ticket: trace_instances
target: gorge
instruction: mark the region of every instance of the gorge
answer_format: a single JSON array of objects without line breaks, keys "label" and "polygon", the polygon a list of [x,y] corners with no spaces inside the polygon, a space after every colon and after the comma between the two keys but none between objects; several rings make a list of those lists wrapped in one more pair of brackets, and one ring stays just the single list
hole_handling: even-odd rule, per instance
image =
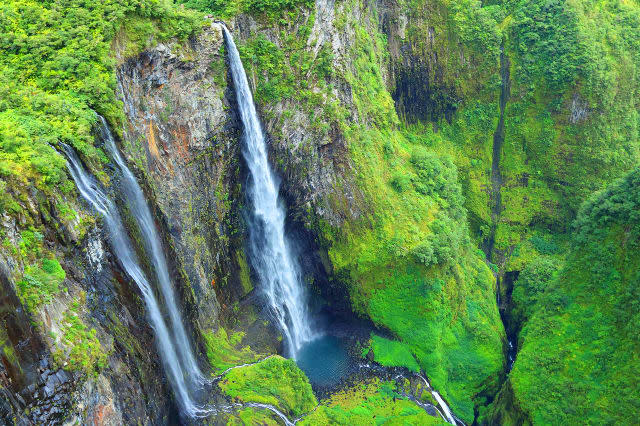
[{"label": "gorge", "polygon": [[513,2],[374,0],[137,0],[0,1],[0,424],[186,424],[254,425],[379,424],[635,424],[639,406],[640,194],[640,7],[625,1],[518,0]]}]

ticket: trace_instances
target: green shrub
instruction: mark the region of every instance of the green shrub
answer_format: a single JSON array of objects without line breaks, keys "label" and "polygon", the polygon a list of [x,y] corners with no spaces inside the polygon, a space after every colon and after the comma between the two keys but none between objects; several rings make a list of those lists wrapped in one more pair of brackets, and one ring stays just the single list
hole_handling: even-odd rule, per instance
[{"label": "green shrub", "polygon": [[549,284],[560,265],[558,261],[552,258],[540,257],[530,262],[520,274],[513,287],[512,298],[513,307],[511,313],[513,319],[516,325],[518,331],[526,321],[530,318],[537,308],[537,302]]},{"label": "green shrub", "polygon": [[415,257],[417,261],[425,265],[425,266],[429,266],[438,262],[438,258],[435,254],[433,247],[430,241],[424,241],[416,246],[412,251],[412,253]]},{"label": "green shrub", "polygon": [[218,385],[227,395],[245,402],[256,402],[270,404],[277,407],[289,416],[297,417],[311,410],[318,404],[307,378],[302,371],[298,368],[293,360],[285,359],[279,356],[274,356],[253,365],[231,370]]},{"label": "green shrub", "polygon": [[17,285],[22,302],[27,305],[28,309],[33,312],[38,307],[43,304],[47,304],[52,302],[53,298],[60,290],[60,284],[64,281],[66,274],[64,270],[56,259],[43,259],[40,265],[35,265],[27,266],[22,280],[18,281]]},{"label": "green shrub", "polygon": [[86,374],[95,374],[107,366],[107,354],[97,338],[97,332],[95,328],[89,329],[83,322],[76,312],[79,306],[79,301],[75,300],[72,305],[71,308],[64,313],[61,328],[62,333],[61,338],[63,346],[54,352],[54,360],[61,368],[66,361],[68,364],[67,369],[74,371],[80,371]]},{"label": "green shrub", "polygon": [[405,367],[414,372],[419,372],[420,368],[418,364],[409,349],[401,342],[387,339],[377,335],[373,334],[371,336],[371,345],[374,355],[374,360],[380,364],[385,366],[396,367]]},{"label": "green shrub", "polygon": [[411,178],[403,173],[398,171],[391,179],[390,184],[394,190],[400,193],[404,192],[410,187],[411,183]]},{"label": "green shrub", "polygon": [[454,218],[458,219],[462,213],[461,207],[464,200],[462,196],[461,188],[458,182],[458,176],[456,167],[448,156],[442,157],[433,152],[428,151],[423,148],[414,148],[410,160],[417,174],[417,178],[414,183],[416,189],[419,193],[430,196],[443,201],[446,208],[450,209],[455,214]]},{"label": "green shrub", "polygon": [[203,333],[207,356],[210,364],[214,369],[212,374],[217,374],[230,367],[241,364],[257,361],[261,356],[253,352],[249,346],[239,348],[240,343],[244,334],[240,332],[228,336],[226,331],[223,327],[219,327],[215,333],[212,331],[207,331]]}]

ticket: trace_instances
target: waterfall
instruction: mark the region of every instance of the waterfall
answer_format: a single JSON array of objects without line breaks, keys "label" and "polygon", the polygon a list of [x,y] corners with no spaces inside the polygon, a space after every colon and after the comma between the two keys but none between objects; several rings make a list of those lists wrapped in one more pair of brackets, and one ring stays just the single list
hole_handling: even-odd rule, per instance
[{"label": "waterfall", "polygon": [[450,409],[446,403],[439,394],[439,393],[434,390],[431,386],[426,378],[419,374],[417,376],[424,382],[427,388],[431,393],[434,398],[443,411],[446,418],[443,417],[447,422],[453,425],[460,423],[464,425],[461,421],[457,421],[453,415]]},{"label": "waterfall", "polygon": [[112,249],[122,267],[138,286],[144,300],[152,327],[155,333],[157,347],[168,377],[177,399],[181,405],[185,414],[192,416],[203,415],[203,410],[194,403],[178,354],[183,348],[177,349],[172,339],[151,286],[138,262],[131,240],[127,234],[115,204],[108,198],[97,183],[86,171],[73,150],[65,144],[64,149],[68,159],[67,166],[72,177],[75,182],[80,193],[104,219]]},{"label": "waterfall", "polygon": [[230,33],[225,26],[221,25],[225,35],[231,72],[241,117],[244,127],[244,140],[243,151],[250,173],[248,196],[252,209],[249,220],[249,244],[252,263],[259,277],[260,283],[275,317],[286,338],[293,359],[303,343],[313,338],[313,334],[308,316],[306,294],[304,290],[299,266],[284,233],[285,210],[278,197],[279,183],[268,162],[265,139],[255,107],[244,69],[237,49]]},{"label": "waterfall", "polygon": [[177,306],[172,282],[169,275],[167,263],[162,247],[160,238],[149,208],[143,193],[133,174],[127,166],[116,147],[112,134],[104,118],[99,115],[102,137],[108,150],[121,172],[123,180],[123,189],[133,216],[139,226],[145,247],[152,260],[154,269],[170,320],[173,334],[176,344],[176,350],[187,378],[193,383],[202,383],[204,379],[193,354],[190,343]]}]

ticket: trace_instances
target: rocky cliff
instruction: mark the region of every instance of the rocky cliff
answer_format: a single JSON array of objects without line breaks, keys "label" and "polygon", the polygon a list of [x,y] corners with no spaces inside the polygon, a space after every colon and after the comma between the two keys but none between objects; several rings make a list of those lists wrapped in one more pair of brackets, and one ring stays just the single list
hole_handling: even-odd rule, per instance
[{"label": "rocky cliff", "polygon": [[[68,199],[68,207],[74,216],[70,218],[49,204],[40,204],[40,214],[29,215],[30,227],[25,229],[5,215],[3,227],[7,235],[0,264],[0,276],[2,283],[2,365],[1,378],[3,399],[2,418],[20,424],[59,423],[63,421],[94,422],[105,424],[168,422],[174,412],[167,382],[156,372],[162,368],[154,347],[153,333],[147,322],[140,296],[116,262],[101,226],[78,200]],[[38,193],[34,192],[24,201],[35,208]]]}]

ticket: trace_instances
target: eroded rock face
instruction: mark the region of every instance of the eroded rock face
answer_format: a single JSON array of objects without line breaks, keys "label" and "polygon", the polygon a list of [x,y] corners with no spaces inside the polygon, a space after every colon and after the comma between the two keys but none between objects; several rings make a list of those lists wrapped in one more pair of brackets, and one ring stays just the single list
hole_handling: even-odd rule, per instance
[{"label": "eroded rock face", "polygon": [[[91,424],[156,423],[169,416],[172,405],[168,387],[157,372],[161,367],[156,352],[147,350],[154,346],[152,330],[147,324],[145,314],[135,288],[113,262],[109,246],[99,226],[94,226],[74,244],[68,234],[65,238],[54,233],[43,236],[45,245],[54,249],[66,273],[61,289],[51,301],[29,313],[17,296],[16,288],[22,266],[15,258],[0,256],[0,418],[19,424],[60,424],[64,422]],[[64,352],[70,348],[63,340],[69,326],[67,316],[71,312],[79,318],[80,322],[87,330],[94,329],[102,350],[108,354],[107,365],[98,374],[88,373],[71,364]],[[87,215],[81,205],[76,205],[79,215]],[[51,227],[65,233],[65,226]]]},{"label": "eroded rock face", "polygon": [[241,286],[230,286],[229,279],[235,268],[241,224],[237,210],[242,199],[240,186],[240,128],[234,112],[232,92],[227,83],[225,59],[220,49],[224,41],[218,25],[213,25],[186,46],[160,44],[121,65],[118,70],[118,81],[127,117],[122,146],[128,162],[135,170],[152,204],[157,207],[158,226],[164,231],[165,248],[169,247],[169,259],[174,270],[173,275],[187,304],[185,313],[199,331],[216,327],[221,310],[227,307],[244,291]]},{"label": "eroded rock face", "polygon": [[[117,143],[145,192],[161,233],[185,320],[202,355],[202,333],[228,320],[239,301],[253,303],[251,283],[240,283],[240,269],[248,269],[243,251],[244,232],[242,220],[243,186],[246,173],[241,157],[241,125],[236,113],[236,102],[224,55],[222,32],[214,23],[185,46],[174,43],[159,44],[136,57],[122,60],[117,70],[119,95],[123,102],[126,119],[124,129],[112,129],[120,136]],[[27,424],[52,420],[96,424],[166,424],[173,411],[170,393],[137,290],[115,262],[108,243],[98,224],[82,235],[72,226],[62,225],[60,234],[45,237],[65,261],[67,291],[52,303],[60,307],[41,312],[45,328],[17,328],[16,336],[9,336],[13,348],[24,347],[16,363],[3,358],[3,368],[0,372],[0,414],[19,418]],[[368,212],[350,156],[348,138],[338,124],[330,121],[327,131],[316,131],[310,117],[321,110],[303,111],[296,100],[286,98],[272,105],[258,105],[268,138],[271,162],[284,182],[281,191],[287,203],[294,240],[301,241],[305,272],[312,274],[316,283],[335,304],[344,297],[344,310],[350,310],[347,290],[333,287],[321,280],[331,273],[332,266],[325,251],[317,246],[313,234],[302,225],[312,225],[315,215],[335,228],[359,219]],[[368,28],[376,28],[394,13],[392,6],[378,17],[367,7],[357,7],[345,13],[345,5],[331,0],[317,0],[314,21],[305,50],[316,57],[324,45],[330,47],[334,72],[330,97],[346,109],[348,124],[368,125],[354,104],[352,88],[345,76],[355,68],[351,50],[356,36],[352,25],[339,30],[335,19],[348,13]],[[96,329],[98,338],[108,354],[108,365],[96,376],[84,377],[53,365],[52,352],[56,347],[56,339],[46,334],[60,325],[63,311],[82,293],[86,293],[86,305],[80,313],[85,323]],[[259,33],[281,46],[281,35],[276,27],[259,25],[253,18],[241,14],[232,24],[235,37],[241,41]],[[433,64],[414,63],[398,44],[397,67],[382,71],[388,84],[400,87],[401,70],[417,68],[433,75]],[[267,333],[253,317],[246,334],[262,346],[278,347],[277,336]],[[6,297],[1,301],[7,312],[19,312],[20,304],[15,295],[15,277],[7,273]],[[389,31],[404,40],[405,15],[389,24]],[[13,321],[27,326],[30,320],[23,312],[21,317],[0,316],[7,331]],[[310,11],[301,12],[301,20],[309,18]],[[78,205],[77,210],[87,216],[86,207]],[[9,257],[6,269],[16,269]],[[121,58],[116,46],[115,58]]]},{"label": "eroded rock face", "polygon": [[[299,100],[285,98],[271,105],[257,104],[270,150],[270,162],[284,182],[281,186],[281,192],[287,202],[288,212],[292,219],[301,223],[309,222],[309,212],[319,216],[333,226],[341,226],[345,220],[359,217],[362,213],[363,202],[361,193],[353,180],[353,170],[344,133],[335,122],[329,122],[327,132],[316,130],[310,116],[322,116],[322,105],[311,107],[302,105]],[[355,36],[354,30],[348,26],[339,31],[334,24],[340,6],[332,0],[316,1],[313,24],[304,50],[317,57],[322,47],[329,47],[334,58],[331,65],[335,70],[335,78],[330,81],[334,88],[328,101],[334,99],[349,107],[349,121],[359,121],[358,113],[353,104],[351,88],[343,77],[353,67],[349,55]],[[259,34],[281,47],[285,45],[278,27],[259,25],[251,16],[239,15],[232,24],[234,36],[241,43]],[[306,24],[310,18],[311,11],[299,11],[297,27]],[[358,8],[351,12],[363,20],[371,18]],[[312,87],[317,94],[321,92],[320,87]],[[250,77],[249,85],[256,85]]]}]

